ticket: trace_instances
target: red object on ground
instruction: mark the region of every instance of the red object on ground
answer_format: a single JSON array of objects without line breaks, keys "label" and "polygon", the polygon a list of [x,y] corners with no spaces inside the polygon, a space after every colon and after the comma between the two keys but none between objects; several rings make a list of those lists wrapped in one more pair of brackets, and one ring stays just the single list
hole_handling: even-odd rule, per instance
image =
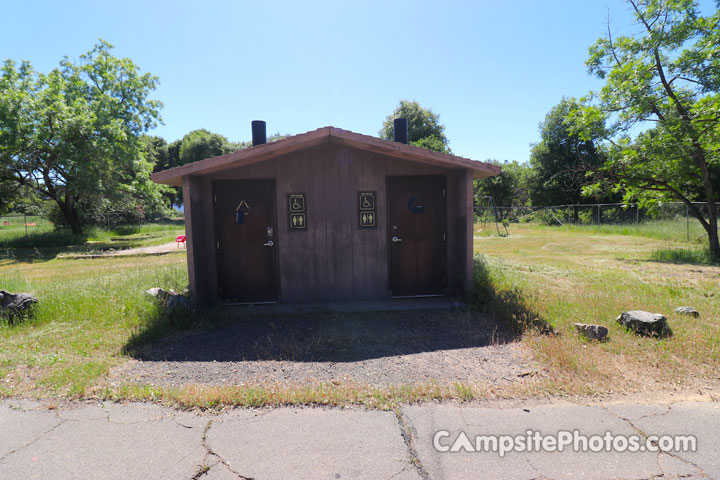
[{"label": "red object on ground", "polygon": [[186,240],[186,235],[178,235],[175,240],[177,242],[178,248],[181,243],[184,244],[185,244]]},{"label": "red object on ground", "polygon": [[25,226],[35,226],[38,224],[36,223],[25,223]]}]

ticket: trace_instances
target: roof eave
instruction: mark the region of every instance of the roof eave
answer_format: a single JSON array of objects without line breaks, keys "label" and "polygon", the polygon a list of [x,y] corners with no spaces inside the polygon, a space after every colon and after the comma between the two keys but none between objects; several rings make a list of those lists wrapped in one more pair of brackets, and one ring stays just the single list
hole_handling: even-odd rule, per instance
[{"label": "roof eave", "polygon": [[488,163],[480,162],[453,155],[435,152],[411,145],[393,142],[332,127],[322,128],[275,142],[244,149],[225,155],[210,158],[151,174],[152,180],[158,183],[181,187],[183,177],[189,175],[202,175],[238,166],[249,166],[277,156],[312,147],[327,141],[407,160],[455,169],[468,169],[473,171],[473,178],[477,179],[497,175],[502,170],[499,166]]}]

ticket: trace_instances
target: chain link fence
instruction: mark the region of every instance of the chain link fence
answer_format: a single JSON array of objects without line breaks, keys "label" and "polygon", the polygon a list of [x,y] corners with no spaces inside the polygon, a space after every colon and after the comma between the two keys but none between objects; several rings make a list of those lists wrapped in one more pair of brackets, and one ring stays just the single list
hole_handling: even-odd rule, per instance
[{"label": "chain link fence", "polygon": [[[160,215],[145,215],[134,218],[129,218],[126,212],[109,212],[93,215],[93,224],[109,230],[116,227],[133,226],[154,223],[178,222],[184,220],[184,212],[180,211],[175,211],[172,216]],[[49,231],[54,229],[54,225],[46,215],[34,215],[14,212],[6,215],[0,215],[0,232],[14,232],[14,234],[23,234],[27,236],[33,234]]]},{"label": "chain link fence", "polygon": [[[534,223],[548,225],[593,225],[597,226],[610,225],[631,225],[642,226],[648,224],[665,224],[684,229],[687,241],[697,240],[707,234],[691,212],[689,206],[681,202],[669,202],[650,208],[642,207],[637,204],[623,204],[619,203],[545,206],[521,206],[513,207],[495,206],[490,202],[480,202],[475,208],[476,221],[484,225],[495,223],[507,226],[513,223]],[[708,204],[704,202],[693,202],[693,205],[707,217]]]},{"label": "chain link fence", "polygon": [[0,231],[11,231],[20,233],[24,232],[25,235],[28,235],[52,229],[52,225],[47,217],[39,215],[30,215],[13,213],[6,215],[0,216]]}]

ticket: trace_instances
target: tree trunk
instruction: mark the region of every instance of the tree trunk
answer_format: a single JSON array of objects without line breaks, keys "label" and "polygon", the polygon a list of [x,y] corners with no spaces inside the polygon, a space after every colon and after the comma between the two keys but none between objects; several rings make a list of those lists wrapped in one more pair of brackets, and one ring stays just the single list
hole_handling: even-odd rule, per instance
[{"label": "tree trunk", "polygon": [[80,235],[82,234],[82,228],[79,216],[79,212],[73,203],[71,203],[70,199],[66,198],[65,201],[57,201],[59,207],[63,215],[64,219],[66,223],[70,228],[73,234]]},{"label": "tree trunk", "polygon": [[718,237],[717,208],[715,202],[708,202],[708,220],[709,228],[707,229],[709,240],[709,248],[712,254],[715,258],[720,260],[720,242]]}]

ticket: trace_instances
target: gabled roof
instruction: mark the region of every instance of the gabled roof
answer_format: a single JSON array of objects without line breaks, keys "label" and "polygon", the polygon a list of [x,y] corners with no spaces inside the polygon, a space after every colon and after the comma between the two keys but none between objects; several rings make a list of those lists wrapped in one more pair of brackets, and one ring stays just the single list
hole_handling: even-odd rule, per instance
[{"label": "gabled roof", "polygon": [[435,152],[422,148],[352,132],[329,126],[290,137],[274,142],[246,148],[225,155],[214,157],[151,174],[151,178],[157,183],[182,186],[182,177],[189,175],[201,175],[228,169],[251,165],[285,154],[315,146],[326,142],[344,145],[393,157],[451,169],[469,169],[473,171],[473,177],[477,179],[496,175],[500,173],[501,167],[492,164],[476,161],[453,155]]}]

